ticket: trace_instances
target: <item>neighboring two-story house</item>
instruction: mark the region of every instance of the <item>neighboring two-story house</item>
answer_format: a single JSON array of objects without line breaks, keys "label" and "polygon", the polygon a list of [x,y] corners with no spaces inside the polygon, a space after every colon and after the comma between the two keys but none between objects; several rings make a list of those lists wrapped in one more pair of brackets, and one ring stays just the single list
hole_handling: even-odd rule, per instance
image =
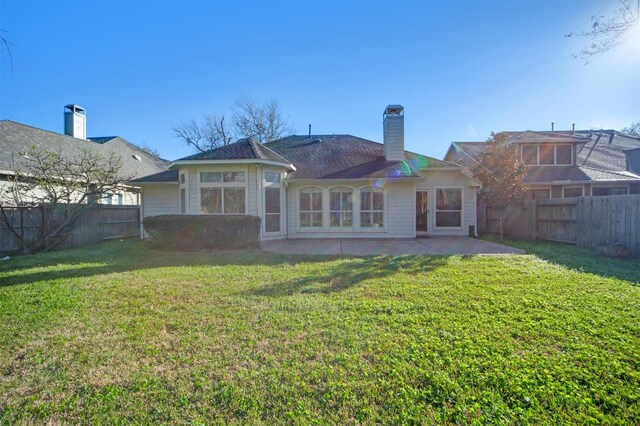
[{"label": "neighboring two-story house", "polygon": [[[78,105],[72,104],[65,106],[64,117],[64,134],[57,133],[8,120],[0,120],[0,190],[8,184],[9,177],[13,175],[14,162],[20,162],[21,157],[33,147],[58,153],[69,158],[80,155],[84,148],[89,147],[107,158],[113,152],[121,158],[122,164],[121,172],[124,178],[139,177],[166,170],[168,162],[146,152],[120,137],[116,136],[100,137],[86,137],[86,110]],[[97,202],[103,204],[130,205],[139,204],[137,188],[130,187],[109,195]]]},{"label": "neighboring two-story house", "polygon": [[[525,182],[531,189],[530,194],[532,198],[551,198],[635,194],[640,193],[640,138],[632,137],[613,130],[586,130],[582,131],[542,131],[502,132],[508,137],[507,141],[517,146],[521,160],[528,166]],[[472,167],[478,156],[487,148],[488,142],[453,142],[444,158],[447,161]]]},{"label": "neighboring two-story house", "polygon": [[243,139],[229,145],[173,161],[168,171],[134,180],[131,184],[142,187],[142,217],[166,214],[214,215],[245,214],[262,217],[261,239],[312,238],[413,238],[419,235],[467,235],[476,229],[476,193],[481,184],[462,166],[406,151],[404,147],[404,108],[398,105],[389,105],[383,113],[383,144],[349,135],[291,136],[263,144],[251,139]]}]

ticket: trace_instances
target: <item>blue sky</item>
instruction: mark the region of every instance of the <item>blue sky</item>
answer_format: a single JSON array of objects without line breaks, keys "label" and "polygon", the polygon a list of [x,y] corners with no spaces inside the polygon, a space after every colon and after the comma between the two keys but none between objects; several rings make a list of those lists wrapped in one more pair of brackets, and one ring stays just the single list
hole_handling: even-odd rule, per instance
[{"label": "blue sky", "polygon": [[145,143],[159,150],[164,158],[175,159],[191,152],[170,135],[176,122],[207,113],[226,113],[237,96],[250,96],[259,100],[277,99],[300,133],[305,133],[310,122],[314,133],[348,133],[378,141],[382,140],[382,113],[386,104],[399,103],[405,106],[406,148],[441,159],[452,140],[485,140],[492,130],[546,130],[554,120],[557,128],[620,128],[640,119],[640,31],[619,50],[594,59],[588,66],[571,57],[585,41],[563,35],[584,28],[593,14],[602,14],[616,5],[614,1],[476,2],[204,2],[16,2],[0,1],[0,27],[13,45],[13,69],[6,55],[1,56],[0,117],[61,132],[63,105],[76,102],[87,109],[88,136],[120,135],[135,143]]}]

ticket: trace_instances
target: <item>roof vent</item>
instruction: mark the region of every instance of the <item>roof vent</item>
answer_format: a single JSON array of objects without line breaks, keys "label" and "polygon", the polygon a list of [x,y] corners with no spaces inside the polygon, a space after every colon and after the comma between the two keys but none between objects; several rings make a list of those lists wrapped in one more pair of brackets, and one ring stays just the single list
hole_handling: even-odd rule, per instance
[{"label": "roof vent", "polygon": [[132,156],[136,161],[140,161],[141,163],[142,159],[139,155],[135,154],[132,155]]}]

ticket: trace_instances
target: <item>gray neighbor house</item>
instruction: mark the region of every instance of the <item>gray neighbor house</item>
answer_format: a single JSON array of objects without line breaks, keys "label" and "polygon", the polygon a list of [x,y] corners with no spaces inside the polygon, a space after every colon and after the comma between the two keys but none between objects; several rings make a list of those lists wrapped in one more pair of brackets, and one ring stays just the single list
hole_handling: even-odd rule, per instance
[{"label": "gray neighbor house", "polygon": [[[144,176],[166,170],[168,162],[146,152],[119,136],[93,137],[87,137],[86,113],[85,109],[75,104],[65,105],[64,114],[64,134],[42,129],[8,120],[0,120],[0,189],[7,184],[9,177],[13,175],[14,160],[18,160],[32,147],[59,153],[65,157],[72,158],[79,155],[84,148],[90,147],[98,153],[106,157],[113,153],[117,154],[121,158],[122,164],[122,173],[125,178]],[[139,194],[137,188],[129,187],[97,201],[102,204],[125,205],[139,205]]]},{"label": "gray neighbor house", "polygon": [[[630,136],[614,130],[572,130],[570,131],[541,131],[501,132],[507,136],[507,141],[517,146],[522,161],[528,166],[525,182],[530,187],[530,197],[535,199],[634,194],[640,194],[640,138]],[[475,163],[476,159],[487,147],[487,142],[452,142],[444,160],[469,167]]]}]

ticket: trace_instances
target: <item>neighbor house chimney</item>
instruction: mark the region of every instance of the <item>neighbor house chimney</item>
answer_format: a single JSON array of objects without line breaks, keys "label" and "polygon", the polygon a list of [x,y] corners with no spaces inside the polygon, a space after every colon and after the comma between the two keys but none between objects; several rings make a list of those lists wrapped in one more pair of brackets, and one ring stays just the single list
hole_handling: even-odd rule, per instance
[{"label": "neighbor house chimney", "polygon": [[80,106],[75,104],[65,105],[64,118],[64,132],[66,135],[81,139],[86,139],[86,110]]},{"label": "neighbor house chimney", "polygon": [[404,152],[404,108],[400,105],[390,105],[386,107],[383,116],[383,128],[384,132],[383,136],[384,148],[384,153],[386,161],[399,161],[405,159]]}]

